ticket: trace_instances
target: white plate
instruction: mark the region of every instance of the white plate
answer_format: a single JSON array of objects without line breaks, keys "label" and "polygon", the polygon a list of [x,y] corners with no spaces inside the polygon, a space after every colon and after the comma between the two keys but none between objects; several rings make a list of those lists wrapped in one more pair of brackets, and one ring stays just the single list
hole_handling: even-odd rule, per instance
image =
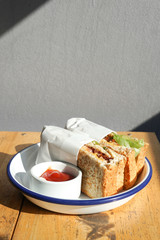
[{"label": "white plate", "polygon": [[31,190],[29,186],[30,176],[30,168],[34,165],[37,154],[39,148],[39,144],[34,144],[16,154],[10,161],[7,167],[7,173],[9,178],[14,185],[22,192],[25,197],[35,204],[43,208],[53,211],[66,214],[91,214],[105,211],[113,209],[120,206],[124,204],[134,197],[136,193],[143,189],[148,183],[152,176],[152,168],[150,162],[146,157],[145,161],[145,165],[143,171],[139,177],[134,187],[128,190],[122,192],[113,196],[101,198],[91,199],[87,197],[87,196],[83,194],[77,199],[66,199],[54,198],[43,195]]}]

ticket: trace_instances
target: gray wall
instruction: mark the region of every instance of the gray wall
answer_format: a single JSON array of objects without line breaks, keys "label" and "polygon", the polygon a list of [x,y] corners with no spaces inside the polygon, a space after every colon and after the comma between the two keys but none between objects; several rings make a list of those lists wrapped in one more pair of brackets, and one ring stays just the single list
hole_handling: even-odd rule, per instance
[{"label": "gray wall", "polygon": [[67,119],[71,117],[85,117],[90,120],[104,125],[115,130],[129,130],[137,127],[155,116],[159,116],[160,108],[160,1],[156,0],[125,0],[70,0],[40,1],[36,0],[24,1],[1,0],[0,5],[0,110],[0,130],[40,131],[45,124],[57,125],[63,127]]}]

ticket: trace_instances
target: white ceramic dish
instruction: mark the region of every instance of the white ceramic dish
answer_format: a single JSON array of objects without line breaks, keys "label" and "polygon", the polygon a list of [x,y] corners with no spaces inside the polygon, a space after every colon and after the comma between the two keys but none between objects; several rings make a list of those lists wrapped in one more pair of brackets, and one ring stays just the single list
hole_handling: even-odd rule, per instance
[{"label": "white ceramic dish", "polygon": [[10,161],[7,167],[7,173],[9,178],[14,185],[16,187],[22,192],[25,197],[35,204],[43,208],[53,211],[61,213],[70,214],[91,214],[105,211],[113,209],[127,203],[130,199],[134,197],[136,193],[143,189],[149,182],[152,176],[152,168],[150,162],[146,157],[144,168],[135,185],[135,186],[128,190],[122,192],[113,196],[101,198],[93,199],[89,198],[83,194],[77,199],[54,198],[43,195],[38,192],[32,191],[29,186],[31,174],[30,176],[30,170],[34,165],[37,154],[39,148],[39,144],[35,144],[23,150],[15,155]]},{"label": "white ceramic dish", "polygon": [[[57,161],[54,161],[50,162],[45,162],[35,165],[31,168],[31,174],[30,185],[29,185],[31,190],[50,197],[59,198],[72,199],[76,199],[80,196],[81,192],[81,187],[82,173],[79,168],[71,164],[64,162]],[[48,181],[40,176],[48,169],[57,170],[60,172],[64,172],[69,174],[74,177],[74,178],[68,181],[56,182],[52,181]]]}]

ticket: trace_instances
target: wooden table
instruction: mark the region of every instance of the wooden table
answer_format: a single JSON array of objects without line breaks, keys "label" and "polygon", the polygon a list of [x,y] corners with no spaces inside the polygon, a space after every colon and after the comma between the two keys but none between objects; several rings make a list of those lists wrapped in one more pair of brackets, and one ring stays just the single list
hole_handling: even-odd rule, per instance
[{"label": "wooden table", "polygon": [[17,152],[32,144],[40,141],[40,132],[0,132],[0,239],[16,239],[24,240],[35,239],[39,240],[43,239],[60,240],[85,239],[89,240],[98,239],[109,239],[116,240],[124,239],[135,240],[142,239],[147,240],[151,239],[156,240],[160,240],[160,145],[155,133],[138,133],[134,132],[132,135],[139,138],[144,138],[144,140],[150,144],[147,156],[152,165],[153,171],[153,175],[151,180],[148,185],[126,204],[113,210],[96,214],[88,215],[64,215],[48,211],[37,206],[27,200],[9,181],[6,172],[6,168],[9,161]]}]

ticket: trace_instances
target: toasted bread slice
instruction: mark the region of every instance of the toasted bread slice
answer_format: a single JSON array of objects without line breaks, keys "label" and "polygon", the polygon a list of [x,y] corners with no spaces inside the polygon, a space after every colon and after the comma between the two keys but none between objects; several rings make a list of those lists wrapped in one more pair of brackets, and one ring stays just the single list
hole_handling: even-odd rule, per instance
[{"label": "toasted bread slice", "polygon": [[[137,175],[139,175],[142,171],[144,166],[146,153],[148,148],[149,144],[145,142],[143,147],[141,147],[140,152],[136,158],[135,156],[136,163]],[[112,143],[116,146],[116,145],[119,146],[118,142],[117,144],[116,142],[113,138],[114,134],[113,136],[113,133],[110,134],[104,138],[107,142]]]},{"label": "toasted bread slice", "polygon": [[126,158],[126,162],[124,170],[124,189],[128,189],[132,187],[135,183],[137,179],[137,167],[135,157],[135,151],[133,149],[127,148],[123,146],[120,146],[113,142],[108,142],[104,139],[103,138],[100,142],[100,144],[102,147],[111,149],[121,155],[125,156]]},{"label": "toasted bread slice", "polygon": [[118,167],[117,172],[117,192],[121,191],[122,189],[123,191],[124,185],[124,174],[126,162],[127,161],[126,156],[123,156],[118,153],[112,149],[110,148],[106,148],[105,151],[108,151],[111,155],[113,157],[114,161],[117,161],[117,169]]},{"label": "toasted bread slice", "polygon": [[146,153],[149,146],[148,142],[147,144],[146,142],[143,147],[142,146],[140,152],[136,158],[137,168],[137,174],[139,175],[142,171],[144,166]]},{"label": "toasted bread slice", "polygon": [[97,198],[109,196],[116,194],[123,186],[123,175],[125,174],[121,174],[121,171],[120,166],[124,171],[124,167],[122,167],[124,161],[124,157],[120,158],[122,159],[117,159],[117,158],[112,152],[112,150],[108,151],[104,150],[101,146],[97,144],[90,143],[85,145],[80,149],[78,156],[77,163],[78,167],[82,170],[82,192],[92,198]]}]

